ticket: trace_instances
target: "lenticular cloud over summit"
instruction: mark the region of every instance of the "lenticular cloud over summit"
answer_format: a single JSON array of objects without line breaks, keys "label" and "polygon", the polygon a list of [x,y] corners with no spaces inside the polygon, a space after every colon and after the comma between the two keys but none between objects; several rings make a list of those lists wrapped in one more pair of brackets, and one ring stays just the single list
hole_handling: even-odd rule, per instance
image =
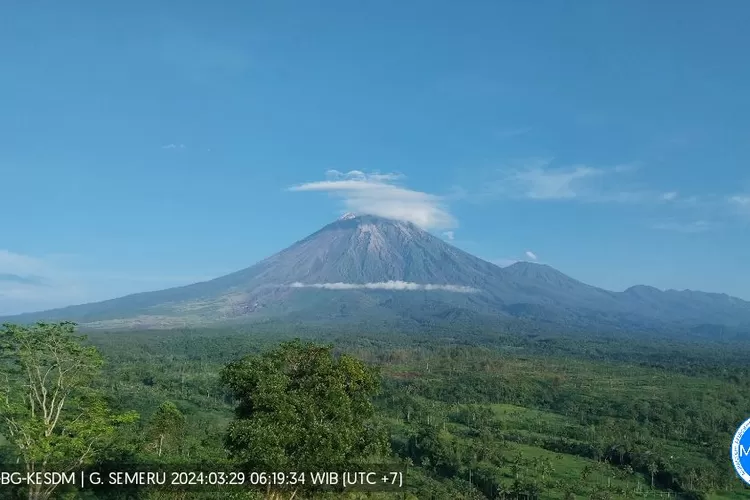
[{"label": "lenticular cloud over summit", "polygon": [[449,229],[456,226],[456,222],[439,196],[409,189],[394,183],[404,177],[398,174],[383,174],[375,173],[369,174],[355,170],[345,173],[330,169],[326,174],[326,180],[306,183],[289,188],[290,191],[311,191],[324,192],[341,198],[346,209],[353,212],[370,214],[392,219],[411,222],[425,229]]},{"label": "lenticular cloud over summit", "polygon": [[461,293],[475,293],[480,290],[472,287],[456,285],[424,284],[400,281],[385,281],[387,282],[367,283],[319,283],[307,284],[296,282],[289,285],[293,288],[314,288],[336,290],[375,289],[390,290],[413,291],[445,291]]}]

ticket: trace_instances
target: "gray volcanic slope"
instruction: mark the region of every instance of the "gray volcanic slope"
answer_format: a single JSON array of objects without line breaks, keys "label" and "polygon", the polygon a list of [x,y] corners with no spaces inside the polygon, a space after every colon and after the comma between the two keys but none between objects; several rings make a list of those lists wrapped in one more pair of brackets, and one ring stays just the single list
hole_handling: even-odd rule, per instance
[{"label": "gray volcanic slope", "polygon": [[471,255],[433,236],[410,223],[364,215],[344,217],[274,255],[246,269],[205,282],[154,292],[141,293],[107,301],[6,318],[12,321],[26,321],[68,319],[94,327],[163,327],[231,321],[254,321],[272,318],[303,320],[382,320],[424,318],[453,320],[476,316],[486,320],[520,317],[568,326],[583,327],[631,328],[646,325],[723,325],[739,327],[750,323],[750,303],[724,295],[685,291],[661,291],[648,287],[634,287],[624,292],[611,292],[581,283],[545,265],[521,263],[502,268]]}]

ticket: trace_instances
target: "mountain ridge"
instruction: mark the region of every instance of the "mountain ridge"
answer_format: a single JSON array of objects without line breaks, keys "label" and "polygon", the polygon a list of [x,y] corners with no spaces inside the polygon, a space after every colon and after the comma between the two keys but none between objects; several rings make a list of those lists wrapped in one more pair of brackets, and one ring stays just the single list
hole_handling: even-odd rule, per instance
[{"label": "mountain ridge", "polygon": [[447,320],[475,315],[489,321],[520,317],[568,328],[592,327],[613,329],[634,328],[650,329],[680,326],[718,325],[743,328],[750,323],[750,302],[723,294],[689,291],[661,290],[645,285],[636,285],[621,292],[609,291],[580,282],[545,264],[521,262],[501,267],[474,256],[421,229],[412,223],[368,215],[346,214],[286,248],[244,269],[206,281],[157,291],[143,292],[109,300],[2,318],[22,322],[44,319],[68,319],[99,327],[189,324],[206,324],[288,318],[339,321],[360,318],[407,318]]}]

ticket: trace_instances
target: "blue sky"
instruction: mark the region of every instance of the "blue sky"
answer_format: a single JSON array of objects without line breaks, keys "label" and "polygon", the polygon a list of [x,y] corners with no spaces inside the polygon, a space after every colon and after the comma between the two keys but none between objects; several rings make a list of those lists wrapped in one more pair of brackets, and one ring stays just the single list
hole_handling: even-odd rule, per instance
[{"label": "blue sky", "polygon": [[541,261],[585,282],[617,291],[639,282],[659,287],[727,292],[750,300],[750,120],[748,2],[547,1],[527,2],[470,1],[276,2],[6,2],[0,44],[5,77],[0,79],[0,314],[34,310],[189,283],[246,267],[309,234],[348,209],[411,219],[469,252],[502,264],[517,260]]}]

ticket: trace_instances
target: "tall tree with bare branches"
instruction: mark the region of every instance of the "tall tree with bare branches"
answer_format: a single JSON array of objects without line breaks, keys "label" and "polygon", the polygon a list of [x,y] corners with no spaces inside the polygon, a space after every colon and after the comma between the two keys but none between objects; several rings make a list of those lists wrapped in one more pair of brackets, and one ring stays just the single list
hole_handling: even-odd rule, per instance
[{"label": "tall tree with bare branches", "polygon": [[[91,463],[99,452],[110,440],[118,424],[133,421],[138,417],[135,413],[116,415],[111,412],[101,395],[91,385],[99,374],[103,360],[95,347],[84,345],[85,337],[76,335],[74,322],[40,323],[29,326],[6,324],[0,327],[0,431],[13,446],[19,462],[23,464],[26,473],[49,472],[70,472]],[[28,489],[28,500],[47,500],[52,494],[56,485],[30,485]]]}]

